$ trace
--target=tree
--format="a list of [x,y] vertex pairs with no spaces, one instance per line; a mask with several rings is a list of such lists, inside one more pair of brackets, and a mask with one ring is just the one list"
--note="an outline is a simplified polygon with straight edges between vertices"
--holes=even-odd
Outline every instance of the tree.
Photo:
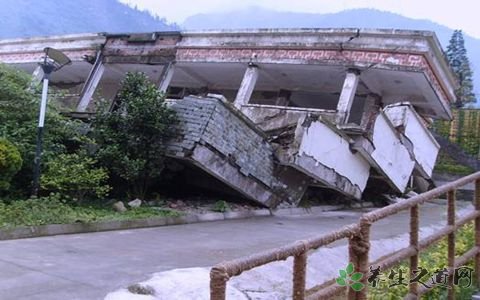
[[20,170],[22,163],[21,155],[16,147],[12,143],[5,139],[0,138],[0,191],[4,191],[10,189],[10,182],[14,175]]
[[456,75],[459,82],[459,87],[456,92],[458,99],[458,106],[460,107],[465,104],[477,101],[473,92],[473,81],[472,79],[473,73],[471,69],[469,60],[467,56],[467,52],[465,47],[464,42],[463,34],[461,30],[454,30],[448,46],[446,55],[449,62],[453,70]]
[[[20,153],[23,161],[22,167],[12,181],[12,188],[18,193],[26,195],[31,191],[31,186],[36,139],[40,94],[40,89],[30,89],[31,76],[24,72],[12,68],[5,65],[0,64],[0,138],[4,138],[13,143]],[[54,105],[50,104],[47,111],[43,143],[44,147],[42,163],[47,163],[49,159],[67,151],[73,151],[83,143],[84,137],[80,130],[82,123],[65,118],[61,115]],[[55,97],[50,95],[49,98]]]
[[164,94],[159,91],[155,85],[150,82],[145,74],[137,72],[138,73],[127,73],[117,97],[117,104],[114,110],[103,109],[98,112],[92,124],[94,138],[98,146],[96,155],[99,162],[109,170],[113,178],[118,178],[128,185],[130,193],[134,196],[143,199],[154,180],[158,178],[164,168],[165,150],[165,141],[174,134],[172,125],[176,122],[176,113],[165,105]]

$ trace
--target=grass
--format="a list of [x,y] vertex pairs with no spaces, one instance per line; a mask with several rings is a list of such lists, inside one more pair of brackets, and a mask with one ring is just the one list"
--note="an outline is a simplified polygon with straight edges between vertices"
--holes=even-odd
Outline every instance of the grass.
[[463,165],[457,163],[450,157],[446,154],[441,152],[437,160],[434,171],[437,172],[441,173],[445,173],[461,175],[467,175],[473,173],[474,171],[471,167]]
[[0,201],[0,228],[12,228],[22,226],[31,226],[51,224],[93,223],[102,221],[125,220],[133,220],[144,219],[154,217],[171,217],[180,216],[179,212],[148,207],[141,207],[129,209],[128,211],[121,213],[115,211],[109,206],[96,203],[79,205],[68,202],[55,195],[48,197],[44,197],[37,199],[20,200],[10,201]]
[[[423,277],[423,281],[427,282],[430,275],[437,270],[442,269],[447,266],[447,243],[446,239],[442,239],[441,241],[433,245],[420,254],[419,267],[423,267],[430,272],[429,276]],[[402,299],[408,292],[408,288],[404,286],[389,287],[389,283],[393,281],[382,282],[379,287],[375,288],[369,287],[369,292],[368,299],[373,300],[391,300]],[[456,238],[456,256],[459,256],[474,246],[474,226],[470,224],[457,231]],[[439,286],[434,286],[429,292],[421,297],[422,300],[447,299],[447,289]],[[456,299],[471,299],[471,296],[477,291],[477,287],[473,285],[468,288],[464,286],[455,288]],[[408,274],[408,264],[404,262],[392,269],[398,272],[399,268],[403,269],[404,274]],[[469,261],[466,266],[473,268],[473,262]],[[382,273],[388,275],[388,270],[382,270]]]

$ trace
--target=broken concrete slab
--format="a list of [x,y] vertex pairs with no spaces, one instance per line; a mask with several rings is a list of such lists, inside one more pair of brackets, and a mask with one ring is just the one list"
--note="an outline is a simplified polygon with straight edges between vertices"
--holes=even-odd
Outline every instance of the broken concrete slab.
[[[246,197],[268,207],[274,207],[283,200],[298,203],[308,185],[306,180],[300,179],[304,184],[289,184],[293,180],[277,169],[273,153],[274,149],[268,142],[265,134],[246,118],[230,104],[217,98],[209,97],[200,98],[196,97],[187,97],[180,100],[169,101],[170,107],[177,112],[179,123],[177,127],[177,136],[169,142],[167,148],[169,156],[187,161],[200,168]],[[276,173],[284,174],[276,176]]]
[[390,105],[384,108],[385,113],[392,123],[400,132],[405,138],[409,140],[412,145],[410,151],[412,156],[415,160],[415,167],[422,177],[429,178],[432,176],[433,170],[440,147],[438,143],[425,125],[426,121],[421,118],[410,103],[404,102]]

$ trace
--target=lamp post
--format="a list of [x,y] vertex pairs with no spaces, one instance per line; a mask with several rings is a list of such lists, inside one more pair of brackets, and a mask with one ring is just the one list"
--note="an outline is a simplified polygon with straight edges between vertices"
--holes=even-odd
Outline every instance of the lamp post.
[[44,49],[45,55],[44,60],[40,64],[44,74],[43,79],[42,97],[41,98],[38,125],[36,147],[34,162],[34,170],[33,179],[32,196],[37,196],[39,190],[40,184],[41,162],[43,139],[44,124],[47,105],[48,88],[50,76],[52,73],[71,63],[71,60],[62,52],[53,48],[47,47]]

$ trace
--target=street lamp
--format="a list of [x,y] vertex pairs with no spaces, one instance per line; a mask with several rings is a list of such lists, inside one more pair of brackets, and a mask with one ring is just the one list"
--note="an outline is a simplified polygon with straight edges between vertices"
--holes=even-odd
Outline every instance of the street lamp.
[[60,70],[64,66],[70,64],[71,60],[62,52],[53,48],[48,47],[44,48],[45,56],[43,62],[39,63],[39,64],[43,71],[43,82],[42,95],[40,104],[40,108],[38,126],[36,146],[36,151],[34,161],[34,168],[33,181],[32,196],[37,196],[38,194],[40,183],[40,168],[42,151],[43,135],[44,122],[47,106],[47,102],[48,86],[51,73]]

